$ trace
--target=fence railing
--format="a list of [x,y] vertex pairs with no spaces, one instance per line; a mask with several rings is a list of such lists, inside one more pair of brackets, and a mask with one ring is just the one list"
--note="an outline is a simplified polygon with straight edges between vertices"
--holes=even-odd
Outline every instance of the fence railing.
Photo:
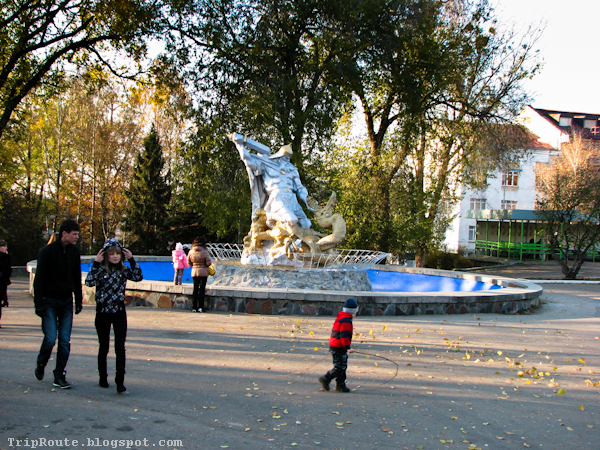
[[[329,269],[333,268],[346,269],[357,269],[368,270],[389,256],[390,254],[383,252],[364,250],[342,249],[334,249],[333,253],[323,253],[319,254],[307,253],[294,253],[295,262],[294,267],[298,267],[304,269]],[[237,244],[215,243],[210,243],[205,246],[213,259],[217,260],[232,261],[240,261],[243,255],[247,259],[254,254],[258,257],[254,259],[260,260],[264,256],[262,252],[244,252],[243,246]]]

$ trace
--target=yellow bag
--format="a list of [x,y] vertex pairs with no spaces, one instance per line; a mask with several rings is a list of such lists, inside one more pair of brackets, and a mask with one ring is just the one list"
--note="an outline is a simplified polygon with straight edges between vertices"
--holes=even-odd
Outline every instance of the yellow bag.
[[208,268],[209,275],[212,276],[215,274],[216,270],[214,264],[211,264]]

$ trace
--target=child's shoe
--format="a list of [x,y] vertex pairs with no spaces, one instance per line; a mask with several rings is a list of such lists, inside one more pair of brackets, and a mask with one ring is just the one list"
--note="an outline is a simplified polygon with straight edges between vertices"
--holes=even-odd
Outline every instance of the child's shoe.
[[318,378],[318,380],[322,386],[324,390],[329,391],[330,389],[330,380],[329,380],[324,376],[322,376]]

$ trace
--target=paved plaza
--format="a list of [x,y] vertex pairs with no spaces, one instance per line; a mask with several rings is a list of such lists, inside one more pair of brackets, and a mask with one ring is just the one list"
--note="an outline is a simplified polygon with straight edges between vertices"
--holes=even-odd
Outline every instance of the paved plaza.
[[[74,388],[65,391],[52,386],[53,359],[49,362],[43,382],[38,382],[32,374],[43,333],[24,279],[15,279],[9,290],[10,308],[4,308],[0,332],[0,449],[61,448],[98,448],[235,449],[492,449],[597,449],[600,424],[600,284],[546,284],[541,306],[526,315],[475,315],[356,317],[353,345],[359,353],[350,355],[348,374],[349,394],[321,391],[316,378],[332,366],[326,343],[334,317],[272,316],[220,313],[194,314],[188,311],[139,308],[128,308],[128,321],[126,394],[118,395],[110,377],[111,389],[98,387],[96,365],[97,343],[93,307],[85,305],[82,313],[75,316],[67,378]],[[109,373],[114,371],[114,352],[109,352]],[[523,267],[513,276],[526,276]]]

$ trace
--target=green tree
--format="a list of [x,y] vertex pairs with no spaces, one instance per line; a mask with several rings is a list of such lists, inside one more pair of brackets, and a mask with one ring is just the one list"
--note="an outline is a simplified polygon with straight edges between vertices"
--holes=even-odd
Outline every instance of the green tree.
[[540,216],[544,221],[546,237],[553,255],[558,255],[562,271],[566,279],[575,279],[590,250],[594,250],[600,243],[600,177],[598,173],[598,156],[580,136],[574,136],[569,144],[564,144],[560,155],[545,166],[539,165],[536,171],[536,183],[538,187],[537,207]]
[[[537,66],[532,47],[511,33],[499,33],[492,9],[486,0],[480,2],[408,0],[395,2],[385,13],[373,26],[374,34],[357,36],[363,46],[343,64],[346,84],[358,100],[368,144],[366,148],[361,145],[363,162],[359,171],[370,194],[372,209],[369,225],[373,231],[367,245],[383,251],[393,251],[402,247],[401,241],[410,242],[419,264],[423,265],[425,253],[434,246],[450,221],[447,213],[458,199],[453,193],[457,186],[467,180],[469,171],[490,165],[480,163],[494,154],[482,142],[492,142],[496,123],[507,123],[527,98],[521,91],[520,82],[535,73]],[[510,149],[510,145],[500,145],[498,149]],[[337,179],[350,178],[344,172]]]
[[327,146],[335,130],[335,120],[339,116],[344,94],[335,81],[339,73],[339,55],[351,51],[332,13],[332,9],[341,7],[341,1],[310,0],[292,1],[256,0],[249,2],[234,0],[199,1],[189,3],[188,8],[201,11],[202,17],[190,16],[185,9],[184,16],[170,17],[173,28],[182,29],[181,38],[185,41],[169,42],[171,54],[178,59],[178,63],[187,67],[186,77],[198,92],[197,98],[202,122],[208,118],[229,126],[224,134],[236,131],[249,134],[259,141],[277,148],[283,144],[292,144],[294,154],[292,161],[304,177],[304,162],[312,153]]
[[131,246],[134,250],[151,254],[162,253],[162,241],[165,237],[165,223],[168,213],[168,207],[171,195],[170,187],[167,183],[163,171],[165,164],[162,149],[156,129],[153,125],[149,133],[143,141],[143,151],[138,154],[133,172],[131,183],[125,194],[129,204],[124,212],[124,230],[133,233],[133,242]]

